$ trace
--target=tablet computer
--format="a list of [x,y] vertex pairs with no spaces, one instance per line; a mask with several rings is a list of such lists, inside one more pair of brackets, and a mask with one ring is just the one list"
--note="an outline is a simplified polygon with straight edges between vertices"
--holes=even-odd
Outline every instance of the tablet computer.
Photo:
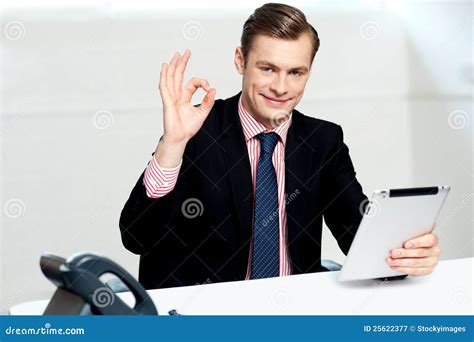
[[[404,274],[390,268],[385,259],[389,256],[391,249],[403,247],[404,242],[416,237],[429,233],[434,229],[434,225],[450,189],[449,185],[432,187],[380,190],[374,191],[372,197],[367,205],[362,219],[338,278],[341,281],[381,278],[400,276]],[[364,202],[361,206],[363,211]]]

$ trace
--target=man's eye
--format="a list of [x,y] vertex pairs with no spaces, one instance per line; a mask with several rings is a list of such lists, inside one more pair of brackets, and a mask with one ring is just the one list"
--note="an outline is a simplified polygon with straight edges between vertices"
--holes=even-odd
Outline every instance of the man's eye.
[[270,67],[264,67],[263,66],[262,71],[269,72],[270,72],[274,70]]
[[300,71],[296,70],[292,70],[294,71],[291,71],[291,74],[294,76],[300,76],[301,75]]

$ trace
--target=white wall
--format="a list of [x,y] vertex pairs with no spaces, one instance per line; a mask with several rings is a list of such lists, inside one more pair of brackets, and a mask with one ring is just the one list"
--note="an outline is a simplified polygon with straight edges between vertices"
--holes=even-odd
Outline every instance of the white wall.
[[[233,65],[233,52],[239,41],[242,24],[258,3],[240,3],[236,8],[190,9],[185,4],[179,9],[153,7],[143,2],[132,2],[137,8],[123,2],[88,3],[65,7],[58,1],[37,8],[32,1],[10,3],[2,10],[1,63],[2,219],[1,224],[0,313],[16,303],[50,297],[54,288],[39,270],[39,256],[46,250],[65,256],[81,250],[97,250],[117,261],[136,276],[139,258],[122,248],[118,226],[119,214],[135,182],[148,161],[162,132],[161,102],[157,88],[160,64],[170,59],[174,51],[192,50],[193,54],[187,75],[205,77],[218,89],[218,97],[224,98],[239,92],[240,79]],[[298,108],[306,114],[342,124],[360,182],[368,196],[376,188],[448,184],[454,187],[441,216],[439,230],[444,259],[472,256],[472,202],[472,60],[471,5],[469,1],[408,2],[358,1],[350,3],[322,1],[313,4],[297,2],[321,35],[321,48],[316,58],[312,78]],[[325,230],[323,240],[323,257],[342,262],[343,256],[329,232]]]

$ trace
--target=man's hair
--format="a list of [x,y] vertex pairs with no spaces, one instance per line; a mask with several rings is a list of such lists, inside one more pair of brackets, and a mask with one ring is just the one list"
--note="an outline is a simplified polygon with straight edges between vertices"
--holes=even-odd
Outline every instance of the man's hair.
[[312,48],[311,65],[320,44],[318,34],[312,25],[307,22],[306,17],[302,11],[294,7],[288,5],[275,3],[268,3],[256,9],[252,15],[248,18],[244,24],[241,39],[241,46],[245,65],[247,62],[247,57],[252,46],[252,43],[257,35],[261,35],[290,40],[295,40],[299,38],[301,34],[308,33],[311,40],[313,49]]

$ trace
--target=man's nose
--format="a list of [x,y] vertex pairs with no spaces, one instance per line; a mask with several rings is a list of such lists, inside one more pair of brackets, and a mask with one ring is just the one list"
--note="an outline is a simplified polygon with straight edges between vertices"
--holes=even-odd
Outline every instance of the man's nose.
[[285,94],[287,91],[286,92],[286,87],[285,80],[286,80],[284,75],[275,75],[270,86],[270,88],[277,96],[281,96]]

